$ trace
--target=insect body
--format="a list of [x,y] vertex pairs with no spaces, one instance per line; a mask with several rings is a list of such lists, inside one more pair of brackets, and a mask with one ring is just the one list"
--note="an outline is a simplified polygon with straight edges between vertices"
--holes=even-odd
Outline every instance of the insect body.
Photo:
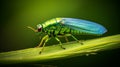
[[[40,32],[45,34],[47,35],[43,37],[41,43],[38,45],[41,46],[43,41],[45,40],[44,44],[43,45],[43,49],[45,45],[45,43],[49,40],[50,40],[51,37],[54,37],[60,44],[61,48],[65,49],[66,48],[62,47],[62,43],[61,42],[58,38],[60,36],[65,37],[67,41],[66,35],[67,36],[72,36],[75,40],[79,41],[71,34],[86,35],[100,35],[104,34],[107,30],[101,25],[94,22],[80,19],[70,18],[56,18],[49,20],[43,23],[37,25],[37,30],[36,30],[31,27],[28,27],[31,29],[35,31],[36,32]],[[42,48],[41,52],[43,50]]]

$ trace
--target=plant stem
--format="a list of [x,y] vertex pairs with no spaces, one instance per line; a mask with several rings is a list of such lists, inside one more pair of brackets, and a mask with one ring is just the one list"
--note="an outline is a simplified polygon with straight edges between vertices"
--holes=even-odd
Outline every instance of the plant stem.
[[61,59],[73,57],[78,56],[84,55],[89,56],[91,54],[97,54],[95,53],[101,51],[106,50],[118,48],[120,47],[120,34],[119,34],[117,35],[116,35],[105,37],[95,39],[87,40],[83,42],[83,45],[81,45],[81,43],[76,42],[76,41],[64,43],[63,45],[66,49],[65,50],[61,49],[59,45],[54,45],[45,47],[43,52],[41,53],[43,54],[39,54],[39,53],[41,49],[42,48],[31,48],[19,50],[6,52],[0,53],[0,63],[3,64],[9,64],[22,63],[37,62],[37,61],[40,62],[51,60]]

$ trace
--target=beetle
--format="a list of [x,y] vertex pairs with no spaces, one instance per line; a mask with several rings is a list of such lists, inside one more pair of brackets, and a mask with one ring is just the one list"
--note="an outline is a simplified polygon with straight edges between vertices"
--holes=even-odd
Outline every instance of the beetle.
[[[52,19],[47,21],[39,24],[37,26],[37,30],[29,26],[27,27],[29,28],[36,32],[38,32],[46,34],[42,39],[39,45],[38,46],[38,47],[42,46],[42,42],[43,44],[43,46],[40,53],[42,52],[46,43],[47,42],[53,37],[58,41],[60,46],[61,46],[61,48],[65,49],[62,45],[62,44],[58,37],[65,37],[66,41],[68,41],[67,36],[71,36],[72,37],[77,41],[79,42],[79,41],[75,36],[74,38],[73,34],[75,35],[79,34],[77,35],[101,35],[105,33],[106,31],[107,33],[107,29],[103,26],[97,23],[90,21],[81,19],[71,18],[54,18]],[[44,40],[44,44],[43,42]],[[82,42],[81,44],[83,44]]]

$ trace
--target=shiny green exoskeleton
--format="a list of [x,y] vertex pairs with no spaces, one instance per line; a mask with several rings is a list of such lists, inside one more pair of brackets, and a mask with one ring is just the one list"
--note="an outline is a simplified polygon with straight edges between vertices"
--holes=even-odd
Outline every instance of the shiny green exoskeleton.
[[[80,19],[68,18],[56,18],[49,20],[43,23],[37,25],[37,30],[33,29],[35,28],[29,27],[27,28],[29,28],[36,32],[38,32],[46,34],[42,39],[39,45],[38,46],[39,48],[42,44],[43,43],[43,47],[40,53],[42,52],[47,41],[48,42],[51,38],[52,37],[54,37],[60,44],[61,48],[65,49],[62,45],[62,44],[58,37],[65,37],[66,41],[68,41],[67,36],[72,36],[75,40],[79,42],[77,38],[75,38],[72,34],[87,35],[100,35],[104,34],[107,30],[101,25],[94,22],[89,21]],[[42,42],[44,41],[44,43]],[[82,42],[81,44],[83,44]]]

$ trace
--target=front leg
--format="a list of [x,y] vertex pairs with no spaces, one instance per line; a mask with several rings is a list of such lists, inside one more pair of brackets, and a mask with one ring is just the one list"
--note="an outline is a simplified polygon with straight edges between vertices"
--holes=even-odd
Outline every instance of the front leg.
[[41,54],[44,49],[44,48],[46,44],[51,38],[48,37],[48,39],[47,37],[42,47],[40,52],[38,53]]
[[41,47],[44,40],[48,39],[50,37],[47,35],[45,35],[42,39],[40,43],[37,47]]

